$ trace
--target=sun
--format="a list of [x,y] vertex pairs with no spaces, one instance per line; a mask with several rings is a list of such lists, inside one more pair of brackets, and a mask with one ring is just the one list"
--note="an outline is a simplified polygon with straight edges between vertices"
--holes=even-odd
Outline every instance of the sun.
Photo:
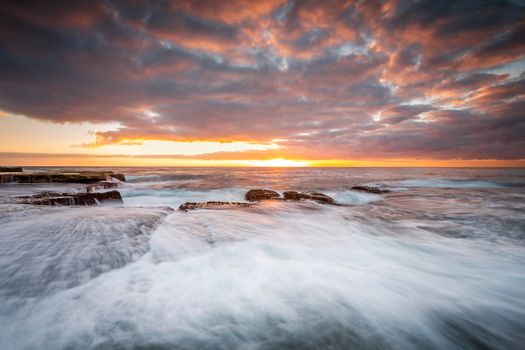
[[309,166],[309,163],[305,161],[288,160],[283,158],[273,158],[275,159],[261,160],[251,162],[251,166],[262,167],[300,167]]

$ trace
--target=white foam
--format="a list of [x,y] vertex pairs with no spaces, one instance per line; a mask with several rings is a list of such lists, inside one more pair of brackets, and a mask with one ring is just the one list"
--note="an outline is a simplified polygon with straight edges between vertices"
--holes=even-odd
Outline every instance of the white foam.
[[200,190],[178,189],[150,190],[152,189],[137,189],[126,187],[120,191],[123,197],[124,204],[127,206],[168,206],[177,207],[181,204],[188,202],[221,201],[243,201],[246,189],[230,188],[214,190]]
[[177,212],[169,216],[151,237],[151,251],[139,260],[120,269],[110,271],[80,286],[29,303],[10,315],[0,315],[0,337],[7,348],[37,348],[41,349],[156,346],[160,348],[207,349],[304,348],[362,348],[381,347],[403,349],[436,348],[456,349],[474,347],[470,340],[473,334],[511,348],[518,343],[525,319],[525,252],[523,248],[491,244],[481,241],[444,238],[413,227],[364,223],[354,219],[354,208],[321,206],[315,203],[284,203],[272,202],[253,209]]
[[400,187],[414,188],[418,187],[429,188],[498,188],[506,188],[510,185],[500,182],[484,180],[462,180],[454,179],[456,180],[448,179],[431,178],[429,179],[415,179],[392,182],[386,183],[391,186]]
[[343,204],[352,204],[359,205],[368,203],[380,200],[383,198],[381,195],[363,192],[355,191],[336,191],[332,192],[326,192],[326,194],[334,198],[336,202]]

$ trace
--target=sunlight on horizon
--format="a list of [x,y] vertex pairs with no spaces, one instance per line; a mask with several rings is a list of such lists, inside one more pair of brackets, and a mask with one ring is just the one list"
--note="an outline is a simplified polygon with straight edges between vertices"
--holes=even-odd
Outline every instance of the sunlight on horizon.
[[272,158],[274,159],[262,160],[252,161],[248,162],[248,166],[261,167],[301,167],[310,166],[310,163],[306,161],[300,161],[292,160],[281,158]]

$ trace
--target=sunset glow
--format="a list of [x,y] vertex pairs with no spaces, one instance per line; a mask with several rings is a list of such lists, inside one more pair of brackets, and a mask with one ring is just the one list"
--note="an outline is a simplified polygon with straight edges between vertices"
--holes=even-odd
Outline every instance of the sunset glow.
[[307,166],[311,165],[307,162],[305,161],[301,161],[289,160],[280,158],[276,158],[274,159],[265,160],[259,161],[254,161],[250,164],[248,165],[263,167],[300,167]]
[[37,2],[30,7],[18,2],[3,3],[0,8],[6,20],[1,23],[0,142],[0,164],[47,165],[107,165],[169,165],[314,166],[523,166],[525,157],[524,120],[525,77],[524,6],[518,2],[446,4],[436,11],[431,2],[369,1],[331,1],[323,2],[274,0],[253,2],[235,1],[222,2],[180,1],[127,3],[79,2]]
[[0,349],[64,350],[69,349],[324,350],[431,349],[436,350],[523,349],[525,336],[525,10],[524,0],[1,0],[0,13]]

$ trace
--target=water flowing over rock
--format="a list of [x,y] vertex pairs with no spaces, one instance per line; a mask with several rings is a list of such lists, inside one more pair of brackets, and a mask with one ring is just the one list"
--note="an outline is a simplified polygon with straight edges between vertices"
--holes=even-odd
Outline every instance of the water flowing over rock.
[[[120,268],[136,260],[149,251],[150,236],[170,212],[171,208],[162,207],[150,208],[106,207],[92,207],[88,209],[80,207],[13,206],[0,208],[0,226],[2,230],[0,241],[3,248],[11,246],[12,250],[2,250],[0,288],[1,301],[14,297],[19,303],[27,298],[31,299],[53,294],[80,285],[106,272]],[[7,347],[2,341],[0,348],[4,349],[17,347]],[[37,346],[41,349],[50,348]]]
[[389,193],[392,191],[388,190],[384,190],[374,186],[354,186],[350,189],[353,190],[358,191],[371,193],[376,194],[382,194]]
[[109,189],[113,189],[119,187],[119,180],[115,181],[101,181],[97,183],[92,184],[88,184],[85,189],[86,189],[86,192],[90,193],[95,191],[98,190]]
[[23,198],[22,203],[35,205],[68,206],[85,206],[98,205],[99,203],[111,201],[121,204],[123,203],[121,195],[118,191],[114,190],[115,191],[87,193],[57,193],[49,192],[27,197],[19,197]]
[[187,212],[185,211],[196,209],[227,209],[247,207],[254,205],[252,203],[236,202],[211,201],[207,202],[187,202],[179,206],[179,210]]
[[[279,193],[271,190],[253,189],[244,194],[246,199],[251,202],[258,202],[266,200],[297,201],[304,199],[316,201],[316,202],[326,204],[340,205],[335,202],[334,199],[324,194],[316,192],[305,193],[292,191],[287,191],[283,193],[284,197],[280,197]],[[232,209],[248,207],[256,205],[257,203],[236,202],[226,201],[209,201],[205,202],[187,202],[179,206],[179,211],[185,211],[197,209]]]
[[261,189],[250,189],[245,195],[245,199],[249,201],[258,201],[272,199],[280,198],[280,194],[276,192],[271,190]]
[[313,200],[317,202],[329,204],[335,204],[335,203],[334,199],[322,193],[315,192],[309,193],[305,193],[293,191],[285,191],[283,194],[284,199],[287,200],[297,201],[303,199]]

